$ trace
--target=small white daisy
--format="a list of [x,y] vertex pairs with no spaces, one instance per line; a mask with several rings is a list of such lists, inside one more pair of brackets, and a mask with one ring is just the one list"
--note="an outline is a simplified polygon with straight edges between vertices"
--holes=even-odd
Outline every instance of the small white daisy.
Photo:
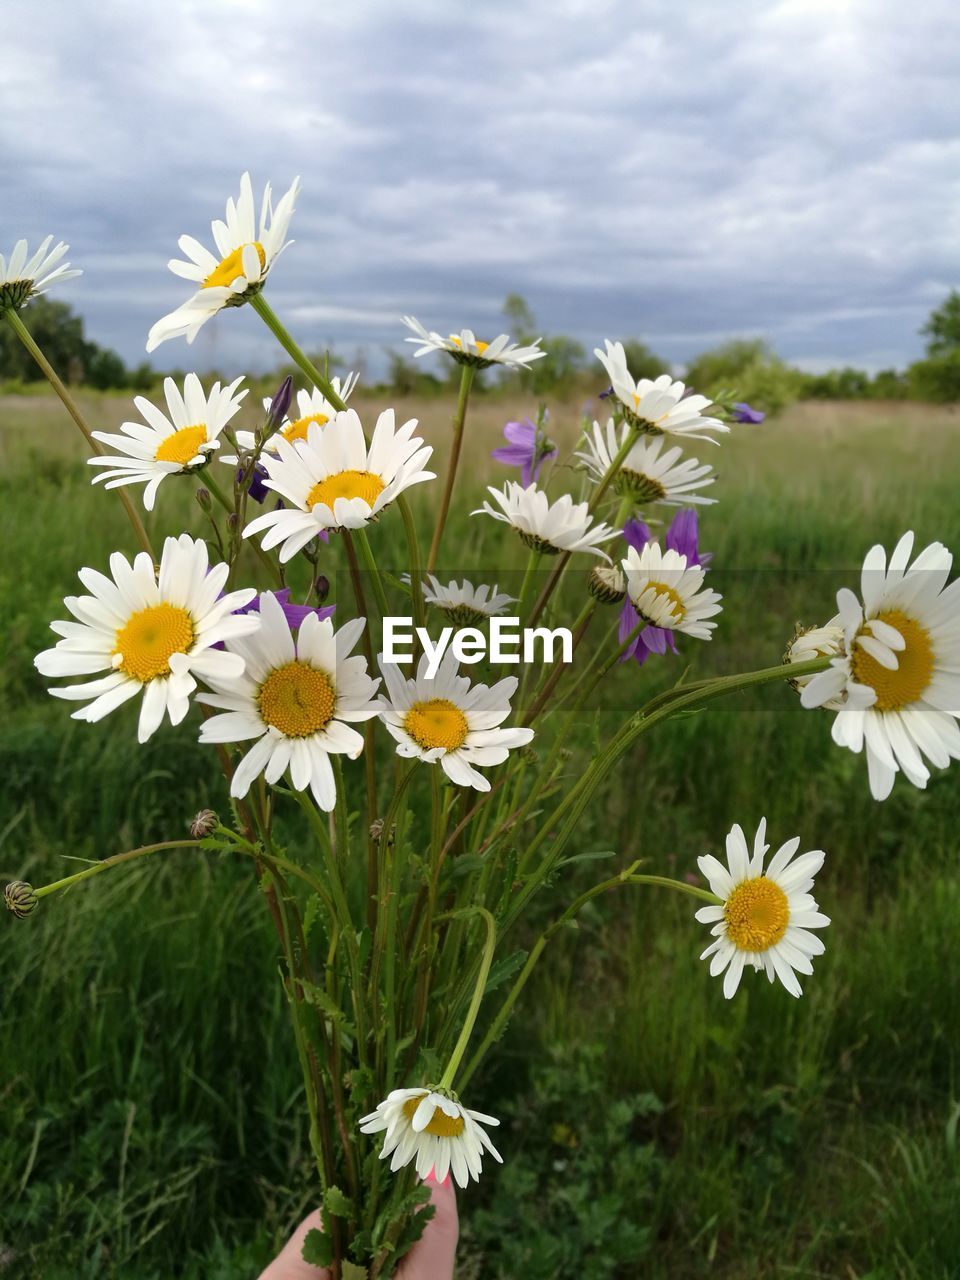
[[95,438],[121,452],[120,456],[106,455],[88,458],[89,465],[107,469],[94,476],[93,484],[104,480],[107,489],[130,484],[145,484],[143,499],[145,510],[153,510],[158,487],[167,476],[191,471],[206,464],[211,453],[219,449],[221,432],[241,407],[246,390],[236,393],[242,377],[222,388],[218,381],[206,395],[197,375],[192,373],[186,376],[182,394],[172,377],[163,380],[168,411],[167,415],[143,396],[133,401],[148,425],[131,421],[121,424],[121,435],[94,431]]
[[899,770],[917,787],[924,788],[930,774],[923,757],[939,768],[945,768],[960,755],[960,579],[947,586],[953,555],[939,542],[928,545],[910,564],[915,536],[910,531],[901,538],[887,562],[883,546],[875,545],[866,556],[861,575],[862,604],[848,587],[837,592],[838,617],[835,621],[843,630],[843,649],[829,669],[812,677],[800,693],[804,707],[829,706],[838,708],[832,731],[834,742],[858,754],[865,746],[872,795],[880,801],[888,797]]
[[[265,442],[264,449],[275,454],[277,435],[291,443],[305,441],[311,424],[324,425],[334,417],[338,411],[317,388],[307,390],[302,389],[297,392],[297,413],[284,418],[274,435]],[[350,373],[342,382],[338,376],[330,380],[333,391],[343,401],[348,400],[358,381],[358,374]],[[253,450],[256,446],[255,432],[239,430],[234,434],[238,447],[245,451]],[[224,463],[236,465],[238,460],[235,456],[220,455]],[[263,398],[263,408],[268,414],[272,407],[272,398]]]
[[418,420],[410,419],[397,429],[393,408],[380,414],[368,449],[357,412],[348,408],[323,425],[310,424],[306,440],[290,443],[281,437],[276,440],[276,456],[264,452],[260,459],[269,476],[263,484],[278,493],[291,506],[259,516],[244,529],[244,537],[267,531],[262,544],[266,551],[282,543],[279,560],[286,563],[324,529],[361,528],[374,518],[405,489],[436,477],[423,469],[433,450],[414,434]]
[[599,544],[618,536],[618,532],[603,523],[594,524],[586,502],[576,504],[570,495],[565,494],[551,504],[546,494],[535,483],[523,488],[516,482],[508,481],[502,491],[490,485],[487,489],[502,510],[497,510],[486,501],[472,515],[486,514],[515,528],[526,545],[543,554],[582,551],[610,560]]
[[444,587],[433,574],[427,574],[423,586],[423,595],[426,602],[449,615],[452,621],[459,626],[473,626],[494,616],[504,614],[511,604],[517,603],[516,598],[499,592],[498,586],[481,585],[476,587],[466,579],[462,583],[452,580]]
[[717,623],[708,620],[721,612],[721,594],[703,587],[706,570],[700,566],[689,566],[685,556],[673,550],[662,551],[657,542],[648,542],[639,553],[634,546],[629,546],[626,558],[621,562],[626,582],[627,595],[640,618],[652,626],[675,631],[708,641]]
[[19,310],[33,297],[45,293],[50,287],[82,274],[81,269],[71,269],[69,263],[61,262],[69,247],[61,241],[51,250],[52,236],[47,236],[33,255],[28,259],[28,242],[23,239],[17,241],[8,260],[0,253],[0,314],[10,309]]
[[352,620],[335,632],[331,621],[310,613],[300,625],[295,639],[276,595],[266,592],[259,597],[261,628],[256,634],[228,642],[226,649],[242,658],[245,665],[242,675],[234,679],[205,678],[214,693],[198,695],[198,700],[225,712],[203,721],[199,740],[203,743],[233,743],[257,739],[234,772],[230,794],[241,799],[261,773],[272,786],[289,768],[291,783],[299,792],[310,788],[320,808],[329,812],[336,806],[336,788],[330,754],[345,754],[354,759],[363,751],[364,737],[346,723],[370,720],[380,712],[374,699],[380,680],[370,678],[364,657],[350,655],[365,626],[365,619]]
[[788,992],[798,998],[802,993],[796,973],[812,974],[811,957],[824,953],[824,943],[811,930],[827,927],[831,920],[821,913],[810,891],[826,856],[821,850],[806,852],[794,861],[800,842],[798,836],[781,845],[764,871],[766,819],[760,821],[751,857],[742,828],[735,824],[726,838],[727,866],[711,854],[698,859],[698,866],[722,904],[700,908],[694,918],[710,926],[715,939],[699,958],[711,957],[710,972],[713,977],[725,971],[723,993],[728,1000],[736,993],[745,965],[764,971],[771,983],[777,977]]
[[[784,656],[784,662],[788,664],[803,663],[821,657],[836,657],[844,652],[844,632],[837,615],[823,626],[805,629],[798,625],[796,632]],[[827,709],[836,710],[843,706],[846,700],[845,693],[841,693],[822,704]],[[788,681],[799,694],[816,676],[805,676]]]
[[[655,502],[679,506],[714,503],[716,499],[702,495],[698,491],[714,483],[716,478],[710,464],[700,464],[696,458],[682,459],[682,449],[678,445],[663,452],[665,436],[640,437],[630,449],[614,479],[613,486],[617,492],[630,498],[638,505]],[[625,422],[618,433],[612,417],[605,428],[595,421],[592,433],[586,433],[584,439],[585,449],[576,453],[594,479],[599,480],[606,475],[632,428]]]
[[77,574],[91,595],[65,598],[64,604],[77,621],[55,621],[50,628],[64,638],[34,659],[37,669],[47,677],[83,676],[107,670],[105,678],[49,690],[56,697],[89,702],[73,714],[73,718],[95,722],[139,693],[143,694],[138,731],[139,742],[145,742],[159,727],[166,713],[173,725],[184,720],[198,676],[205,680],[238,677],[244,670],[241,656],[214,648],[222,642],[251,633],[261,625],[258,615],[234,613],[257,595],[253,588],[223,594],[230,568],[224,563],[209,567],[206,544],[185,534],[165,541],[158,573],[148,554],[140,553],[131,564],[120,552],[110,557],[112,579],[88,567]]
[[628,369],[623,345],[605,340],[605,351],[596,348],[594,353],[602,363],[611,380],[613,390],[625,418],[645,432],[655,435],[664,434],[706,440],[717,444],[711,433],[724,433],[730,430],[728,425],[715,417],[705,416],[703,412],[711,403],[707,397],[700,395],[685,395],[685,384],[666,373],[652,380],[644,378],[634,380]]
[[257,228],[252,185],[249,172],[241,177],[239,199],[227,199],[225,221],[216,220],[210,225],[218,254],[212,253],[192,236],[183,235],[177,243],[190,261],[171,259],[168,264],[171,272],[197,285],[196,291],[186,302],[154,324],[149,333],[146,349],[149,353],[166,340],[183,335],[190,344],[204,323],[224,307],[239,306],[260,290],[276,259],[289,243],[286,236],[299,192],[299,178],[295,179],[274,210],[270,184],[265,189]]
[[484,1148],[501,1164],[502,1159],[482,1126],[498,1126],[497,1118],[466,1109],[452,1091],[421,1088],[396,1089],[371,1113],[358,1121],[361,1132],[368,1134],[385,1132],[384,1144],[380,1154],[381,1160],[391,1156],[390,1168],[393,1173],[414,1161],[418,1176],[423,1180],[431,1174],[442,1183],[450,1171],[459,1187],[465,1188],[471,1179],[479,1179]]
[[440,765],[452,782],[486,792],[492,788],[490,782],[474,768],[502,764],[511,750],[528,744],[535,736],[532,728],[499,728],[511,711],[510,700],[519,685],[515,677],[506,678],[491,686],[479,684],[472,687],[469,679],[458,674],[458,661],[449,650],[432,678],[427,677],[428,658],[423,656],[414,679],[406,679],[395,665],[379,659],[389,696],[379,698],[379,713],[388,731],[396,739],[398,755]]
[[438,333],[426,330],[413,316],[403,316],[403,321],[417,336],[405,340],[418,345],[418,349],[414,352],[414,358],[437,351],[446,353],[459,363],[472,365],[479,369],[499,364],[512,368],[526,368],[534,361],[547,355],[539,346],[540,339],[528,347],[510,342],[509,335],[501,334],[488,343],[477,339],[471,330],[465,328],[458,334],[452,334],[445,338]]

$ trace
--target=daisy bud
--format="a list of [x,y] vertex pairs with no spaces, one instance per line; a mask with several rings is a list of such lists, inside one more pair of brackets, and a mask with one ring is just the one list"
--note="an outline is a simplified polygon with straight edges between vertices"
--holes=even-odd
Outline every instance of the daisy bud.
[[22,881],[15,881],[6,885],[4,889],[4,902],[8,910],[21,920],[34,912],[38,905],[38,898],[32,886]]
[[192,838],[199,840],[211,835],[219,825],[219,818],[215,811],[208,808],[200,810],[190,824],[189,831]]
[[196,500],[201,509],[205,512],[210,512],[212,508],[212,500],[211,495],[208,489],[201,487],[196,492]]
[[267,416],[264,432],[265,438],[278,430],[286,417],[291,404],[293,388],[292,376],[288,375],[281,384],[271,401]]
[[226,523],[228,528],[232,531],[238,527],[238,518],[237,513],[234,511],[228,514]]
[[602,603],[609,604],[620,603],[626,596],[626,584],[622,571],[615,565],[600,565],[592,569],[588,579],[588,590],[591,596]]
[[318,603],[323,603],[329,595],[330,589],[330,583],[328,578],[324,575],[319,575],[316,579],[314,585],[314,590]]

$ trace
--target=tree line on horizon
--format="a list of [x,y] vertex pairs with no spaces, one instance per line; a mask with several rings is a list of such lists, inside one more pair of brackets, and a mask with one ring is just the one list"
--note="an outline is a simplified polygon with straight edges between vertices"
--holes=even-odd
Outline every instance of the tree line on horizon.
[[[684,369],[683,380],[699,392],[720,399],[739,398],[771,414],[798,399],[849,400],[913,400],[940,403],[960,403],[960,291],[952,290],[919,331],[927,338],[925,356],[903,369],[885,369],[872,374],[851,365],[812,375],[785,362],[763,338],[728,340],[695,356]],[[129,368],[117,353],[85,337],[83,320],[65,303],[40,297],[31,304],[27,319],[33,335],[66,382],[99,390],[151,390],[165,376],[145,361]],[[596,363],[584,344],[565,335],[550,335],[540,339],[549,356],[520,375],[522,387],[533,396],[593,394],[597,380]],[[386,350],[387,372],[374,389],[398,396],[444,394],[457,384],[460,370],[454,365],[441,377],[400,352]],[[8,391],[43,378],[12,330],[0,325],[0,380]],[[541,336],[526,299],[511,293],[502,307],[507,327],[514,339],[525,344]],[[654,378],[674,368],[640,339],[625,339],[624,344],[632,374]],[[347,367],[343,358],[321,355],[331,370]],[[296,370],[281,368],[259,380],[268,383]],[[494,379],[482,383],[489,395],[505,382]]]

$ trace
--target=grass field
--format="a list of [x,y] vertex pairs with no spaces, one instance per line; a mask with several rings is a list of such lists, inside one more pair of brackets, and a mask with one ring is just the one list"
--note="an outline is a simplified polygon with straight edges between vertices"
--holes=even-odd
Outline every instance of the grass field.
[[[808,1277],[848,1280],[947,1280],[960,1274],[960,1194],[957,931],[960,924],[959,771],[935,777],[924,794],[901,782],[883,806],[869,800],[864,762],[832,747],[827,716],[802,712],[789,688],[779,687],[673,723],[643,742],[588,814],[577,845],[682,876],[738,821],[750,829],[766,813],[774,841],[794,835],[829,852],[817,896],[834,925],[802,1001],[748,979],[730,1004],[697,958],[705,942],[688,903],[633,891],[599,900],[557,941],[470,1103],[503,1116],[504,1167],[463,1198],[463,1276],[536,1280],[575,1274],[593,1280]],[[49,901],[30,921],[0,920],[0,1277],[237,1280],[252,1276],[309,1203],[309,1159],[299,1082],[266,915],[246,868],[183,852]],[[193,811],[223,799],[191,722],[136,749],[132,712],[86,727],[46,693],[31,664],[83,564],[103,566],[111,549],[131,546],[118,502],[90,487],[79,438],[52,400],[0,396],[0,600],[5,624],[0,669],[0,876],[43,882],[87,859],[181,833]],[[701,522],[725,608],[715,642],[683,655],[698,673],[776,663],[797,620],[824,622],[873,541],[892,542],[905,528],[960,548],[958,417],[920,405],[797,405],[778,421],[737,429],[716,453],[718,505]],[[511,584],[524,559],[497,560],[505,543],[491,522],[467,519],[487,482],[514,475],[486,459],[505,421],[534,407],[490,395],[473,409],[449,543]],[[680,661],[624,668],[599,715],[611,718],[677,677]],[[155,533],[204,528],[188,489],[166,485],[151,526]],[[443,453],[450,405],[401,403]],[[89,396],[83,406],[99,426],[127,417],[125,399]],[[551,428],[568,452],[581,414],[578,404],[557,408]],[[399,569],[391,542],[373,548]]]

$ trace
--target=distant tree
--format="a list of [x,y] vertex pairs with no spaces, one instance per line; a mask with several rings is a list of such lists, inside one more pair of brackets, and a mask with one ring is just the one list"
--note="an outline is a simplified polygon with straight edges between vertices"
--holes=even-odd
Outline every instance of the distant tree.
[[938,356],[934,356],[914,363],[907,369],[907,380],[910,398],[941,403],[960,403],[960,346]]
[[[133,378],[119,355],[85,338],[82,320],[67,304],[42,296],[32,301],[24,311],[23,319],[35,340],[60,376],[70,383],[86,383],[97,389],[124,388],[133,385]],[[0,378],[29,382],[42,380],[43,374],[9,326],[0,324]],[[136,386],[150,386],[157,380],[147,364],[142,364],[136,372]]]
[[894,369],[885,369],[877,372],[872,379],[869,392],[872,397],[878,399],[892,400],[905,399],[908,394],[908,378],[904,372]]
[[946,355],[960,348],[960,292],[952,290],[942,304],[932,312],[920,333],[928,337],[927,350],[929,356],[934,357]]
[[510,293],[505,300],[502,310],[510,328],[511,335],[523,335],[529,342],[535,335],[536,321],[527,301],[517,293]]
[[747,369],[777,359],[766,342],[759,339],[734,339],[701,353],[688,365],[684,380],[699,393],[710,394],[721,386],[738,384]]

